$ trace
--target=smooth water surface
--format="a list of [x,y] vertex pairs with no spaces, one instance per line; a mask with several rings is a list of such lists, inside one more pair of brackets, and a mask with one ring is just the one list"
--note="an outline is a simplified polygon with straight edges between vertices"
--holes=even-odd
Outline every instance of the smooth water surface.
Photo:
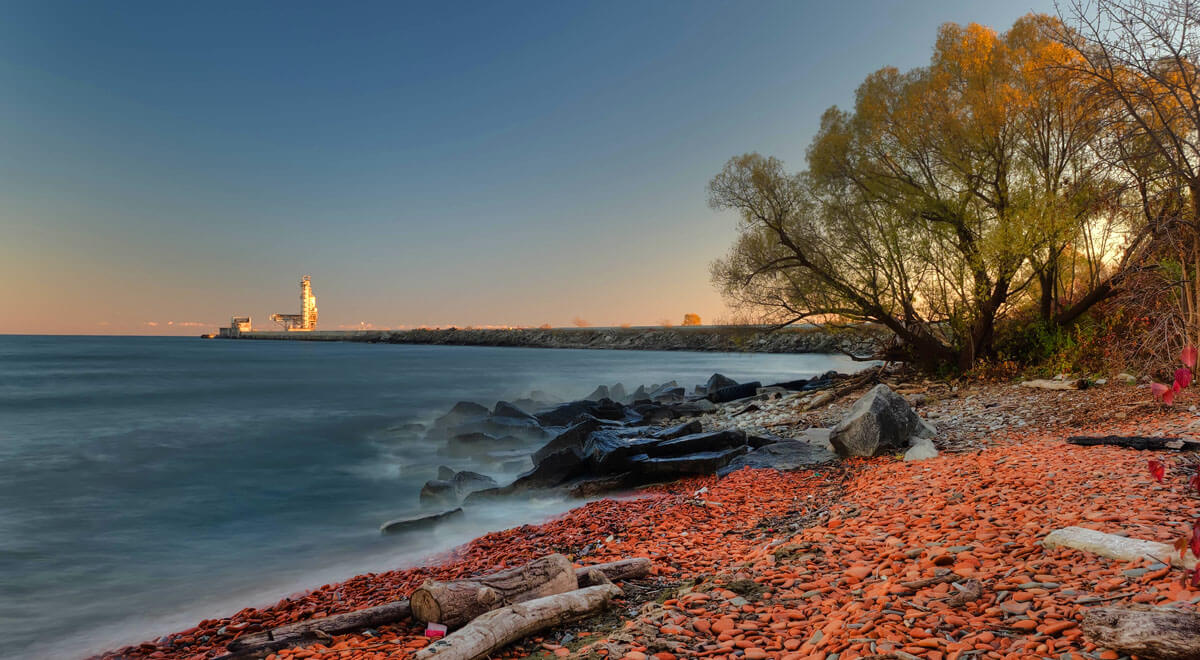
[[[674,379],[689,388],[718,371],[740,381],[776,382],[861,366],[839,356],[449,347],[315,342],[202,340],[185,338],[0,336],[0,641],[0,658],[70,658],[148,639],[354,574],[413,565],[423,556],[493,530],[546,519],[573,504],[548,500],[470,511],[462,521],[419,539],[379,535],[379,523],[414,512],[421,483],[433,477],[438,463],[490,472],[468,460],[449,461],[404,425],[432,420],[460,399],[490,404],[543,390],[564,399],[583,397],[600,384],[624,383],[628,389]],[[514,475],[489,470],[502,483]]]

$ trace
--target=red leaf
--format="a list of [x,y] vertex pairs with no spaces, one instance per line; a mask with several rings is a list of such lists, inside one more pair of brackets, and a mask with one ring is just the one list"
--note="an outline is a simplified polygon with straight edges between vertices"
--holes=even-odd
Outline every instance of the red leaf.
[[1198,491],[1200,491],[1200,470],[1199,470],[1191,476],[1188,482],[1188,485]]
[[1167,385],[1155,382],[1150,385],[1151,392],[1155,399],[1162,400],[1164,396],[1170,389]]
[[1200,568],[1195,568],[1190,571],[1191,577],[1191,586],[1193,587],[1200,586]]
[[1180,368],[1175,371],[1174,378],[1174,383],[1176,391],[1180,389],[1187,388],[1190,384],[1192,380],[1192,373],[1190,369],[1186,368]]
[[1172,406],[1174,398],[1176,391],[1173,389],[1169,389],[1163,394],[1162,399],[1163,403],[1168,406]]
[[1188,345],[1183,348],[1180,359],[1187,367],[1192,368],[1196,367],[1197,357],[1197,348],[1192,345]]
[[1189,545],[1193,555],[1200,556],[1200,519],[1193,526],[1192,534]]
[[1189,545],[1187,537],[1179,537],[1173,544],[1174,548],[1179,551],[1181,561],[1185,556]]
[[1161,462],[1155,459],[1148,460],[1148,466],[1150,474],[1160,483],[1162,484],[1165,473],[1165,465]]

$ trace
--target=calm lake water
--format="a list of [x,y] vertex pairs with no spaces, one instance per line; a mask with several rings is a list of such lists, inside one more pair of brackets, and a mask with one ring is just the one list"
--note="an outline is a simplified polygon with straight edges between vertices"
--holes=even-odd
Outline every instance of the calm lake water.
[[568,509],[572,503],[549,500],[471,510],[460,522],[419,538],[380,535],[379,523],[416,511],[418,491],[440,463],[489,473],[502,483],[513,476],[468,460],[448,460],[403,425],[433,420],[460,399],[490,404],[542,390],[564,399],[584,397],[599,384],[624,383],[628,389],[674,379],[690,388],[717,371],[736,379],[775,382],[860,367],[842,356],[566,350],[207,340],[183,338],[0,336],[0,649],[0,658],[72,658],[148,639],[355,574],[418,564],[422,557],[490,531],[542,520]]

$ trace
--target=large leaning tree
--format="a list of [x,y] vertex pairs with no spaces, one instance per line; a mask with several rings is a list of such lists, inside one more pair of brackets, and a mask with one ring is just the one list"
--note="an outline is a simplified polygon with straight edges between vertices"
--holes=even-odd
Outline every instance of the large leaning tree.
[[1118,158],[1107,152],[1117,143],[1105,138],[1111,112],[1089,77],[1076,72],[1080,56],[1056,37],[1064,31],[1055,18],[1030,15],[1002,35],[979,25],[941,27],[929,66],[905,72],[886,67],[869,76],[859,87],[852,111],[830,108],[809,148],[806,171],[790,173],[778,159],[752,154],[732,158],[709,185],[709,205],[740,214],[740,234],[729,255],[713,264],[713,279],[733,302],[766,310],[781,324],[808,320],[878,322],[893,331],[900,342],[897,355],[928,368],[968,368],[993,352],[997,322],[1020,306],[1034,308],[1047,324],[1068,324],[1114,291],[1113,279],[1143,239],[1140,216],[1124,211]]
[[1080,56],[1070,62],[1069,73],[1089,80],[1098,100],[1110,108],[1106,132],[1120,148],[1113,152],[1128,184],[1128,207],[1140,209],[1147,227],[1153,231],[1156,265],[1149,278],[1142,278],[1139,298],[1144,300],[1158,293],[1170,303],[1157,309],[1150,321],[1166,334],[1166,353],[1175,354],[1182,343],[1200,343],[1200,1],[1196,0],[1065,0],[1059,11],[1071,29],[1055,23],[1056,40]]

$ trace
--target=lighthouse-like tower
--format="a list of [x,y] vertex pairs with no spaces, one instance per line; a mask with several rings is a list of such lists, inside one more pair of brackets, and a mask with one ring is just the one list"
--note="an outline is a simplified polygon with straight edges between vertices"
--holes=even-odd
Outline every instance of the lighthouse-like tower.
[[284,330],[291,331],[310,331],[316,328],[318,317],[318,311],[315,297],[312,292],[310,276],[304,275],[300,281],[301,292],[300,296],[301,304],[301,314],[271,314],[271,320],[281,325]]
[[312,330],[316,328],[318,317],[318,311],[316,303],[316,299],[312,292],[310,276],[304,275],[301,281],[301,303],[303,330]]

